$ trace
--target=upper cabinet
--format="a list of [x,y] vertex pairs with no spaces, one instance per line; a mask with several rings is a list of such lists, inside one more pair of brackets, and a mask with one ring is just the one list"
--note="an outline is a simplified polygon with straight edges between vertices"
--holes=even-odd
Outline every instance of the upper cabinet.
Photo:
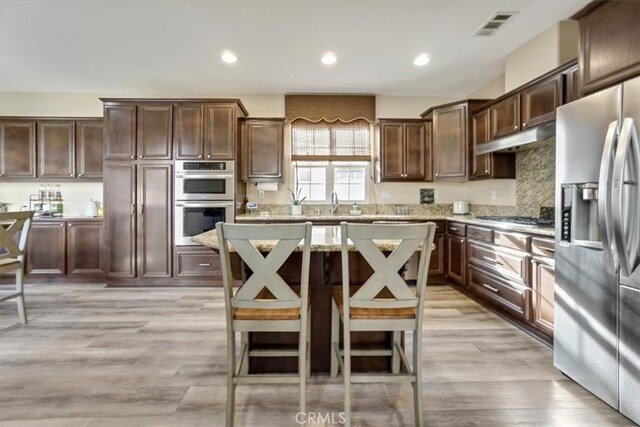
[[574,101],[580,98],[579,75],[579,69],[577,64],[569,68],[565,73],[564,98],[564,104],[569,103]]
[[433,177],[434,181],[465,181],[469,177],[471,145],[471,122],[470,113],[486,102],[486,100],[466,100],[460,102],[434,107],[423,113],[421,117],[432,120],[432,139]]
[[590,93],[630,78],[640,73],[640,1],[596,1],[592,2],[572,17],[578,20],[580,32],[579,45],[579,67],[581,95]]
[[103,99],[105,112],[106,136],[105,160],[173,160],[228,160],[235,159],[237,152],[238,120],[248,115],[239,100],[225,99],[182,100],[178,99]]
[[278,118],[268,119],[261,119],[251,118],[243,120],[242,125],[242,179],[246,182],[266,182],[283,181],[284,123],[285,119]]
[[521,129],[520,116],[520,94],[516,93],[499,101],[489,108],[490,120],[490,140],[500,137],[505,136],[518,131]]
[[0,179],[80,179],[98,179],[102,178],[103,140],[103,120],[99,118],[34,118],[2,117],[0,121]]
[[515,179],[515,153],[494,153],[478,155],[475,154],[476,147],[490,141],[490,130],[489,109],[483,109],[472,115],[472,149],[471,172],[470,178],[474,180],[496,178],[504,178]]
[[563,101],[564,84],[564,74],[557,74],[526,87],[521,91],[522,117],[521,128],[524,130],[550,121],[555,120],[556,108],[562,105]]
[[431,180],[431,125],[423,120],[409,119],[380,119],[375,126],[376,177],[378,181],[422,181]]
[[0,119],[0,179],[21,178],[36,178],[36,120],[9,119]]

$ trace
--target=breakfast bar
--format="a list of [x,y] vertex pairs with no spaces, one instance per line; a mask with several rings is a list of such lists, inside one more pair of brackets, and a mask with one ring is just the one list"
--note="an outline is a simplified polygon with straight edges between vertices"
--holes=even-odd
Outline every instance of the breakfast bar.
[[[341,238],[339,226],[314,226],[312,230],[309,283],[311,332],[311,372],[315,374],[329,374],[330,362],[331,287],[341,285],[342,270],[341,261]],[[262,348],[291,348],[297,346],[297,333],[252,333],[249,338],[249,344],[253,349]],[[295,358],[273,358],[261,357],[250,360],[249,370],[253,373],[286,372],[297,372],[297,363]],[[362,285],[372,274],[373,270],[357,251],[354,245],[349,243],[350,284]],[[365,333],[353,333],[351,339],[353,348],[388,348],[391,344],[391,334],[386,332],[369,332]],[[354,356],[352,366],[354,372],[373,371],[385,371],[390,369],[390,358],[386,356],[372,357],[360,357]],[[299,276],[302,245],[300,245],[278,272],[289,285],[299,285]],[[194,242],[211,248],[215,251],[219,250],[216,231],[212,230],[193,237]],[[252,273],[241,263],[230,246],[233,278],[241,281]],[[381,251],[390,254],[397,246],[399,241],[391,240],[375,240],[376,244]],[[258,251],[265,254],[271,251],[277,242],[273,241],[254,241],[254,245]]]

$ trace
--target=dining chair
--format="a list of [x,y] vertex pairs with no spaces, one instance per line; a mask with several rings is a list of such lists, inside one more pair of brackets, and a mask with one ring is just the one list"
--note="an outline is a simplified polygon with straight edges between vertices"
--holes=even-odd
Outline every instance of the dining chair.
[[[243,225],[218,222],[216,226],[221,258],[227,330],[227,391],[226,426],[233,426],[235,415],[235,393],[237,385],[276,383],[299,383],[299,411],[304,413],[306,409],[306,379],[310,372],[309,272],[312,223],[277,225]],[[249,332],[298,332],[299,342],[297,349],[272,350],[250,349],[248,337]],[[298,357],[298,374],[253,374],[249,372],[250,357]],[[277,272],[299,245],[303,241],[300,286],[289,286]],[[252,273],[234,293],[230,256],[231,251],[236,252]],[[254,245],[255,241],[273,246],[265,258]],[[240,333],[240,354],[236,361],[236,333]]]
[[22,211],[20,212],[12,212],[0,213],[0,273],[3,273],[15,271],[15,277],[16,283],[15,292],[4,296],[0,296],[0,303],[15,298],[17,303],[19,317],[22,323],[26,324],[28,320],[25,306],[24,295],[24,260],[26,244],[33,216],[33,211]]
[[[332,287],[331,356],[331,376],[336,377],[339,369],[344,375],[344,387],[345,425],[351,425],[351,383],[398,382],[410,382],[413,387],[415,422],[416,426],[424,426],[422,406],[422,333],[423,310],[429,263],[436,226],[434,223],[405,224],[350,224],[342,222],[341,229],[342,285]],[[380,349],[351,349],[351,332],[386,331],[391,332],[390,348]],[[387,373],[351,373],[351,356],[391,356],[391,371]],[[372,268],[373,273],[362,286],[351,286],[349,275],[349,240]],[[420,254],[416,286],[410,286],[398,272],[418,249]],[[402,331],[413,331],[413,360],[410,365],[402,345]],[[343,349],[339,345],[340,321],[343,326]],[[385,256],[385,248],[378,245],[390,245],[394,247],[389,256]]]

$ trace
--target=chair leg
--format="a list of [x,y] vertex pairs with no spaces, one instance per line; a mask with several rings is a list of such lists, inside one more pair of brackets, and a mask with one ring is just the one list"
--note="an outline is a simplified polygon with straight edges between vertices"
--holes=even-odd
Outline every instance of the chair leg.
[[248,336],[248,332],[240,332],[241,340],[240,346],[242,355],[242,350],[246,344],[247,346],[243,356],[243,360],[240,361],[241,365],[241,369],[239,373],[241,375],[248,375],[249,371],[249,357]]
[[16,271],[16,291],[20,293],[20,294],[16,299],[19,317],[21,322],[25,324],[28,322],[24,298],[24,289],[23,282],[24,274],[22,268]]
[[310,349],[311,341],[310,337],[311,333],[311,320],[310,316],[307,316],[307,337],[306,358],[306,365],[307,373],[306,371],[307,378],[311,378],[311,347]]
[[344,383],[344,404],[345,420],[344,425],[348,427],[351,425],[351,384],[350,380],[351,372],[351,353],[350,332],[348,329],[347,325],[344,325],[344,335],[343,340],[344,352],[343,363],[344,371],[343,369]]
[[400,356],[397,347],[401,345],[401,331],[392,331],[392,343],[391,341],[392,348],[392,373],[397,375],[400,371]]
[[227,347],[227,398],[225,423],[226,427],[234,427],[235,397],[236,384],[234,383],[235,371],[235,332],[228,332]]
[[[307,346],[308,342],[307,337],[307,325],[303,324],[300,329],[299,338],[298,360],[299,368],[299,412],[306,413],[306,390],[307,368]],[[306,319],[306,323],[308,323],[308,319]]]
[[422,393],[422,342],[421,337],[418,336],[420,332],[418,327],[418,331],[414,331],[413,342],[413,368],[416,379],[413,389],[414,393],[414,402],[415,420],[416,426],[423,426],[424,424]]
[[331,356],[330,361],[330,377],[334,378],[337,376],[339,367],[339,359],[334,350],[335,346],[339,346],[339,333],[340,321],[339,312],[335,302],[332,298],[331,305],[331,345],[330,352]]

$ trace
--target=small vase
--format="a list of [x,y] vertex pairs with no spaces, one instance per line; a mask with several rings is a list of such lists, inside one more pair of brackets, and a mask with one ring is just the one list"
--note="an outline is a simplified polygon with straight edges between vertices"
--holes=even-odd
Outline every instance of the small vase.
[[302,205],[291,205],[291,211],[292,215],[302,215]]

